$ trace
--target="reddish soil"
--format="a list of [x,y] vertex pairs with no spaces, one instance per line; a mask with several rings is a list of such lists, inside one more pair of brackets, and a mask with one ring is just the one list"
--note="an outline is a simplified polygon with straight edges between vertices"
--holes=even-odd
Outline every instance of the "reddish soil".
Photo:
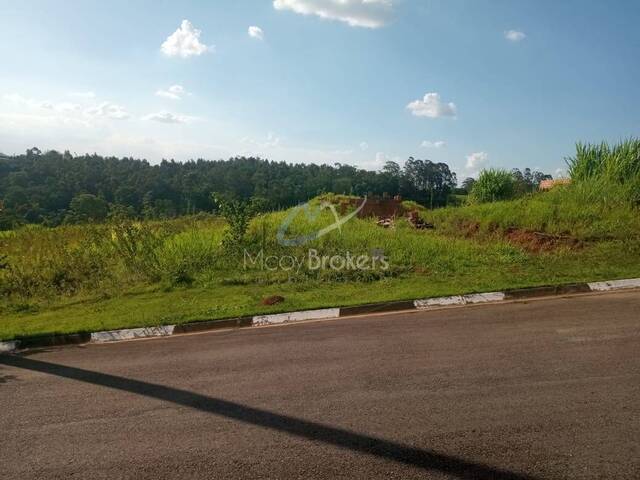
[[504,235],[507,240],[512,243],[522,247],[531,252],[539,252],[550,251],[562,247],[574,249],[580,248],[583,244],[578,240],[568,236],[555,235],[515,228],[509,228]]
[[[375,217],[382,218],[399,217],[404,215],[405,211],[400,197],[388,198],[384,198],[368,197],[364,206],[358,213],[358,218],[364,218]],[[349,208],[357,207],[362,203],[363,199],[359,198],[352,198],[341,202],[340,207],[341,215],[343,215],[347,212]]]
[[461,221],[458,226],[460,231],[464,236],[466,238],[471,238],[475,236],[479,233],[480,229],[480,225],[478,222],[470,221]]
[[[492,236],[501,237],[513,244],[521,247],[528,251],[533,253],[546,252],[561,248],[579,249],[583,246],[582,242],[570,236],[564,235],[554,235],[546,233],[533,231],[514,227],[503,230],[497,225],[488,225],[487,230],[487,235]],[[481,229],[478,222],[467,220],[459,221],[457,225],[459,234],[469,239],[479,237]]]
[[285,299],[281,296],[276,295],[274,296],[267,297],[261,300],[261,304],[264,305],[272,305],[283,302]]

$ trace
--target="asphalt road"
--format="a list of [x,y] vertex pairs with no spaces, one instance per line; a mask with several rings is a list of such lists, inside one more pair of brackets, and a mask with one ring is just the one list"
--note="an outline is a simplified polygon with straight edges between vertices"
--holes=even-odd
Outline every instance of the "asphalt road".
[[582,478],[640,478],[640,292],[620,293],[365,317],[101,345],[57,348],[18,356],[0,355],[0,478],[172,478],[328,478],[462,478],[471,479]]

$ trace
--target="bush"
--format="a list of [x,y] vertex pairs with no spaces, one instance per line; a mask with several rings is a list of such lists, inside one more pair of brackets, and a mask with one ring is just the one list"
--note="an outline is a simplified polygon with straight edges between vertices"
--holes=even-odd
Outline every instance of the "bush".
[[132,273],[136,274],[140,274],[148,280],[152,281],[158,281],[162,277],[161,272],[160,259],[158,255],[158,249],[161,245],[163,240],[161,233],[154,231],[148,223],[126,221],[122,221],[113,225],[111,236],[112,245],[116,253],[122,260],[127,269]]
[[514,198],[515,192],[515,181],[512,173],[501,169],[489,169],[482,171],[479,177],[472,187],[468,200],[472,203],[483,203],[504,200],[508,200]]
[[214,194],[213,199],[218,209],[218,213],[228,222],[228,228],[223,239],[223,246],[231,253],[238,253],[243,245],[246,233],[252,218],[258,214],[263,209],[265,204],[264,200],[258,197],[253,197],[248,201],[235,198],[233,196],[222,194]]

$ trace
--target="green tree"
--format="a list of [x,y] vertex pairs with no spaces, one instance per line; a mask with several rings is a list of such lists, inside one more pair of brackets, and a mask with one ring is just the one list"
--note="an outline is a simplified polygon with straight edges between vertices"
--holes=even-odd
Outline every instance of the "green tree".
[[471,177],[467,177],[462,183],[462,187],[466,192],[468,194],[470,193],[476,181],[475,179]]
[[102,221],[106,219],[109,211],[108,203],[103,199],[91,194],[81,194],[75,196],[71,201],[69,206],[70,212],[66,220],[70,223],[93,222]]
[[405,164],[403,175],[405,190],[409,194],[407,198],[414,198],[420,202],[428,205],[432,208],[446,204],[447,197],[456,184],[456,175],[452,173],[447,165],[443,163],[435,163],[429,160],[421,160],[410,157]]

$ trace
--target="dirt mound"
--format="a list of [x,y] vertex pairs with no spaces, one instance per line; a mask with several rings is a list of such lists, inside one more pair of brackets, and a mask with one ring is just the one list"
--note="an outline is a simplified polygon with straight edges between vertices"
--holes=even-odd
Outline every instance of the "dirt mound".
[[[380,219],[394,217],[398,217],[403,216],[406,210],[402,204],[402,198],[398,196],[392,198],[386,197],[382,197],[368,196],[366,202],[363,207],[357,214],[358,218],[363,218],[376,217]],[[341,215],[345,215],[349,209],[359,207],[365,199],[359,198],[350,198],[340,202],[340,211]]]
[[505,238],[512,243],[522,247],[531,252],[541,252],[554,250],[561,247],[565,247],[573,249],[581,248],[582,244],[579,240],[569,236],[546,234],[548,233],[538,232],[515,228],[511,228],[505,231]]

